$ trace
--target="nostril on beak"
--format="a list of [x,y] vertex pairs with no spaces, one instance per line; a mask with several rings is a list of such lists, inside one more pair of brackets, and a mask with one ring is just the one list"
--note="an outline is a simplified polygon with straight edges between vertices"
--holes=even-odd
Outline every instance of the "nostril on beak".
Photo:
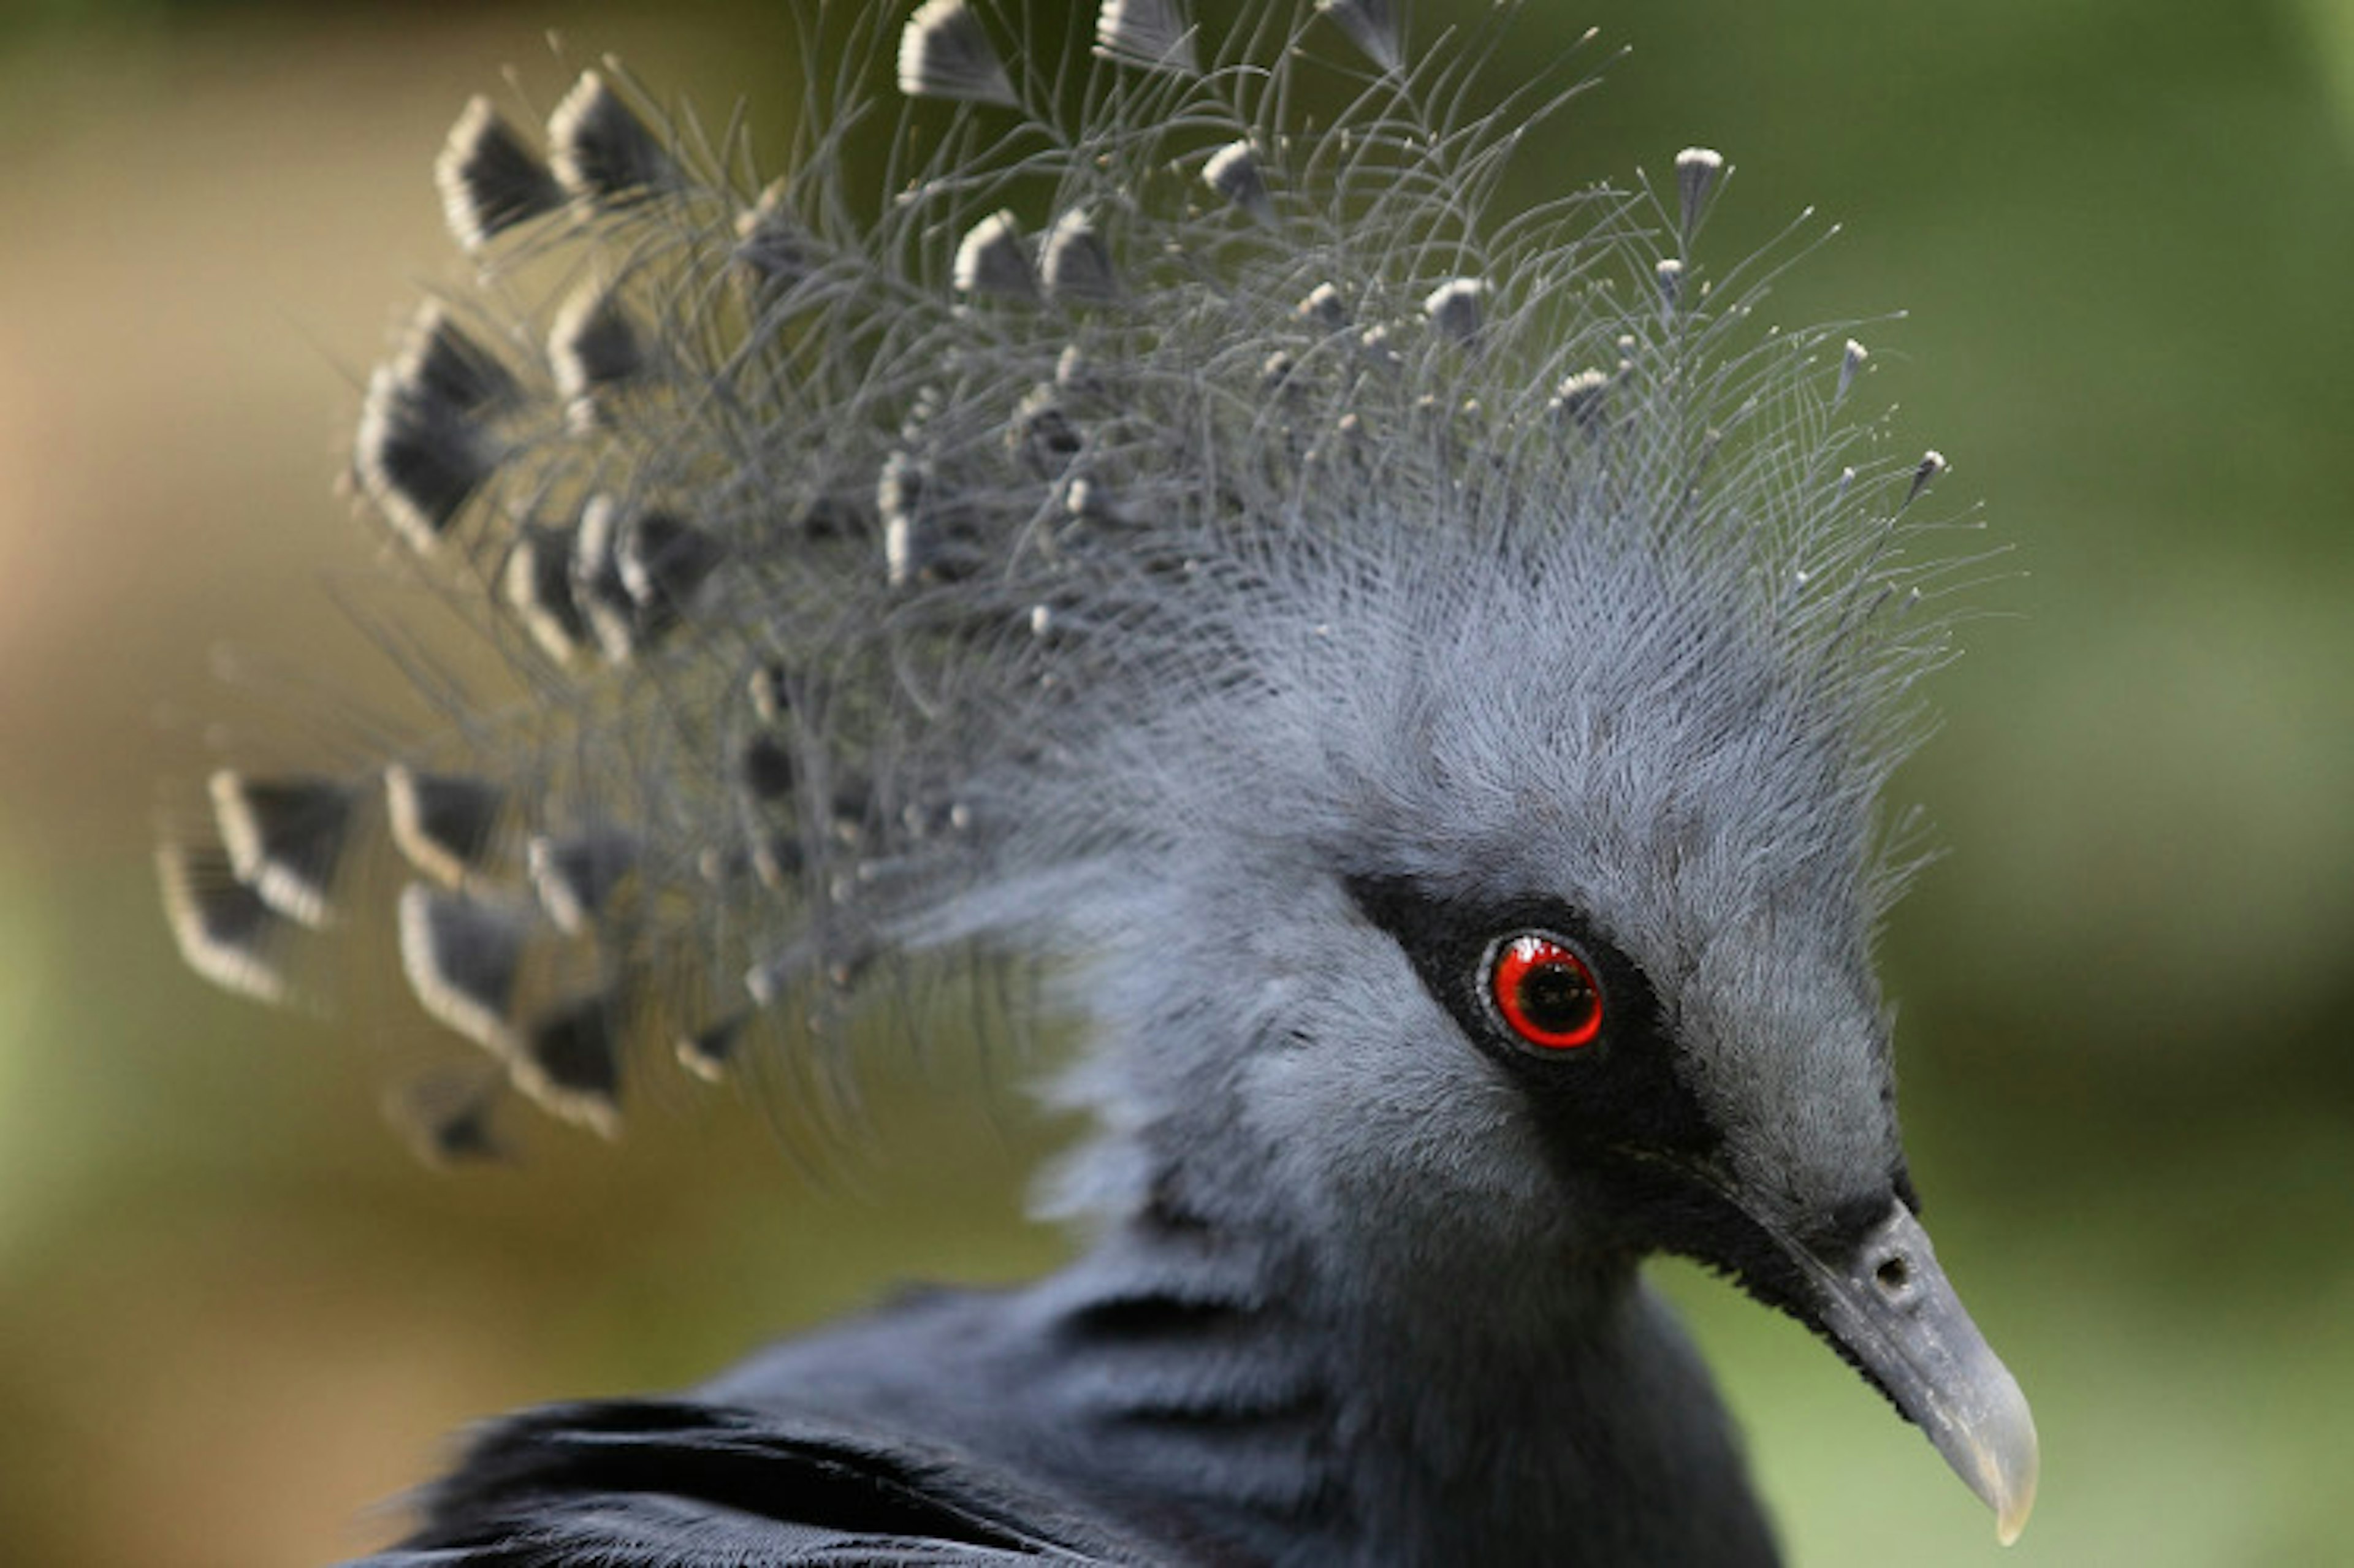
[[1893,1299],[1900,1298],[1913,1281],[1913,1269],[1907,1257],[1903,1253],[1893,1253],[1882,1259],[1874,1269],[1874,1278],[1883,1295]]

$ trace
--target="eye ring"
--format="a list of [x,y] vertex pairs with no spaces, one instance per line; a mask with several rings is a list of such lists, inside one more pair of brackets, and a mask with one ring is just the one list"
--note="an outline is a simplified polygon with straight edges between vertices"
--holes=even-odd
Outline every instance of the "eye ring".
[[1600,1037],[1606,1012],[1604,991],[1594,969],[1575,946],[1564,938],[1543,931],[1526,931],[1500,939],[1490,950],[1485,977],[1486,996],[1502,1024],[1520,1044],[1543,1054],[1574,1053],[1592,1046]]

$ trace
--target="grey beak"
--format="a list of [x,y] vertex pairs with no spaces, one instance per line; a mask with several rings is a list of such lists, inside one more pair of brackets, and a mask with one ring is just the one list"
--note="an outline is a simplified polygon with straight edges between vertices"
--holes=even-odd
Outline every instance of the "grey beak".
[[1904,1414],[1922,1428],[1958,1476],[1997,1515],[1999,1538],[2006,1546],[2019,1538],[2034,1503],[2040,1459],[2038,1439],[2030,1408],[2018,1384],[1978,1331],[1937,1264],[1927,1233],[1900,1202],[1847,1258],[1825,1258],[1801,1248],[1793,1251],[1819,1290],[1821,1325],[1877,1378]]

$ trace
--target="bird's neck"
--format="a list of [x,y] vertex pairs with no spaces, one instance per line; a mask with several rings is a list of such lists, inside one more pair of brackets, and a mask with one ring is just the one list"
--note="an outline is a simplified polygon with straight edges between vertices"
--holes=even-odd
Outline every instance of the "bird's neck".
[[1155,1498],[1168,1538],[1233,1551],[1239,1561],[1559,1562],[1562,1541],[1609,1542],[1613,1520],[1670,1481],[1733,1495],[1737,1510],[1747,1510],[1746,1491],[1705,1377],[1670,1321],[1641,1290],[1629,1259],[1519,1259],[1477,1276],[1346,1255],[1279,1222],[1214,1221],[1159,1193],[1028,1298],[1052,1354],[1044,1358],[1097,1467],[1128,1496]]

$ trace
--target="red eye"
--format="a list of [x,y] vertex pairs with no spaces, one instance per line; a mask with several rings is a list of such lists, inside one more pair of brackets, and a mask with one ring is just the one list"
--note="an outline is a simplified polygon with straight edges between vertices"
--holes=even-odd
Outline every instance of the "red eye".
[[1562,941],[1531,932],[1512,938],[1495,948],[1489,980],[1492,1000],[1506,1025],[1525,1044],[1544,1051],[1573,1051],[1591,1044],[1601,1033],[1605,1004],[1599,982],[1584,959]]

